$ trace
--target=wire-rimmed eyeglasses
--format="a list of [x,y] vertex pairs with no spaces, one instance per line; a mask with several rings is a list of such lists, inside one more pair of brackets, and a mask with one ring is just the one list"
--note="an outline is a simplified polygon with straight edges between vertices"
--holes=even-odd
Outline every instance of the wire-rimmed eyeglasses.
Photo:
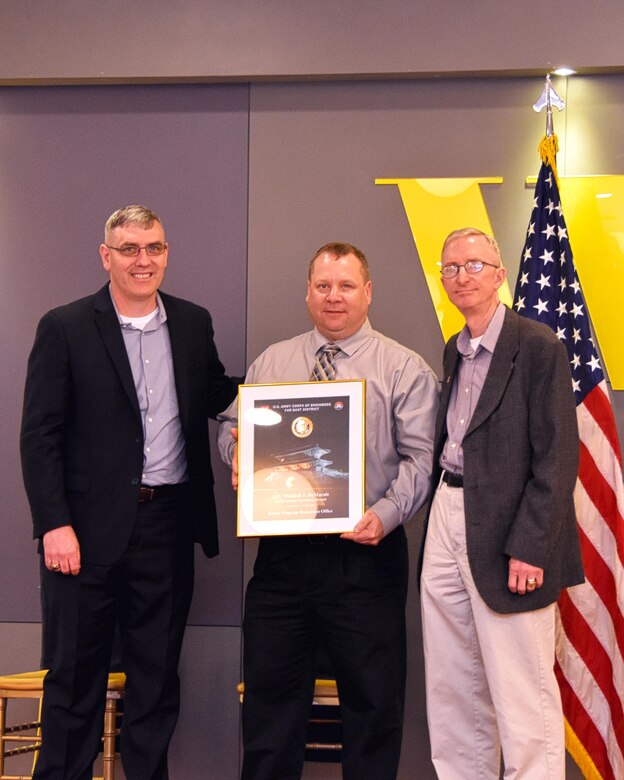
[[463,267],[468,274],[477,274],[481,272],[485,266],[496,268],[499,268],[500,266],[479,260],[468,260],[464,265],[452,264],[442,265],[440,271],[443,278],[452,278],[458,275],[460,269]]
[[120,247],[105,245],[110,249],[117,251],[125,257],[130,257],[130,258],[139,256],[140,253],[143,248],[148,256],[158,256],[163,254],[167,248],[167,244],[158,242],[142,246],[131,244],[126,244]]

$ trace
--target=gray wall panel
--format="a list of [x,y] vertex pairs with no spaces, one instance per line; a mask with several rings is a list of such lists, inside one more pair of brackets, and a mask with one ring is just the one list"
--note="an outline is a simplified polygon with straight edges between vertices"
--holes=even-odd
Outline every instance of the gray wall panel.
[[40,623],[19,623],[1,622],[0,627],[0,674],[14,674],[36,670],[40,668],[40,651],[41,629]]
[[[253,86],[252,95],[250,162],[250,287],[248,353],[251,359],[270,342],[308,328],[308,318],[303,301],[308,260],[319,246],[329,240],[348,240],[363,248],[371,264],[373,295],[371,318],[374,326],[422,353],[438,371],[441,361],[442,340],[397,187],[374,185],[377,177],[504,176],[505,185],[486,189],[491,218],[513,276],[517,266],[530,211],[531,195],[524,187],[524,178],[539,168],[535,149],[545,122],[530,109],[540,82],[522,79],[504,82],[496,80],[349,84],[313,84]],[[280,317],[267,321],[266,314],[276,294],[281,295]]]
[[240,679],[240,628],[197,627],[187,628],[180,668],[182,705],[179,722],[171,746],[169,763],[171,780],[235,780],[238,776],[239,748],[239,702],[236,686]]
[[[105,220],[116,207],[139,201],[155,209],[164,221],[170,246],[170,259],[164,289],[207,306],[213,314],[217,345],[230,373],[243,372],[245,339],[248,92],[247,86],[217,86],[0,89],[0,158],[5,162],[0,177],[0,266],[4,278],[0,290],[1,344],[5,380],[0,388],[3,516],[3,544],[0,550],[0,589],[12,596],[0,602],[0,620],[37,620],[39,616],[36,567],[30,537],[31,525],[21,482],[17,444],[25,365],[38,319],[48,308],[93,292],[107,281],[98,254]],[[199,560],[199,585],[192,610],[194,622],[236,625],[240,622],[240,575],[242,548],[232,537],[233,511],[227,469],[215,462],[216,471],[226,488],[218,487],[224,555],[211,561]]]

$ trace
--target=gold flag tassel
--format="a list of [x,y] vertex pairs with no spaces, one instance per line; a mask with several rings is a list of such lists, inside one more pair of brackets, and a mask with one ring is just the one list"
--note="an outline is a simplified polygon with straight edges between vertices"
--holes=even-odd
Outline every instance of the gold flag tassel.
[[540,155],[542,162],[546,165],[550,167],[554,174],[558,189],[559,187],[559,179],[556,164],[556,156],[559,150],[558,136],[553,132],[550,136],[546,135],[540,142],[538,146],[538,151]]

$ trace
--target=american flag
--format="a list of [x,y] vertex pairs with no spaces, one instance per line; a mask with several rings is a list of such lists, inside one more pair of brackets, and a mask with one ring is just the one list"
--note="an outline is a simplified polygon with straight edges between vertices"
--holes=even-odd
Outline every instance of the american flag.
[[580,464],[575,494],[576,512],[587,583],[563,592],[559,600],[555,669],[561,690],[566,727],[566,746],[586,777],[598,780],[622,780],[624,776],[624,521],[624,491],[620,450],[615,422],[600,361],[591,334],[588,314],[575,268],[555,174],[546,155],[542,153],[543,163],[540,170],[514,297],[514,306],[518,313],[547,324],[565,345],[569,357],[581,444]]

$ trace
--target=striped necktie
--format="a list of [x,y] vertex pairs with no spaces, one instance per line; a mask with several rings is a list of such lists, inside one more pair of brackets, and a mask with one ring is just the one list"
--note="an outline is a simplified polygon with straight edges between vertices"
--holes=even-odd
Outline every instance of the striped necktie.
[[334,359],[336,354],[340,351],[340,347],[330,344],[325,344],[316,356],[315,363],[310,378],[311,381],[315,381],[334,380],[336,375]]

